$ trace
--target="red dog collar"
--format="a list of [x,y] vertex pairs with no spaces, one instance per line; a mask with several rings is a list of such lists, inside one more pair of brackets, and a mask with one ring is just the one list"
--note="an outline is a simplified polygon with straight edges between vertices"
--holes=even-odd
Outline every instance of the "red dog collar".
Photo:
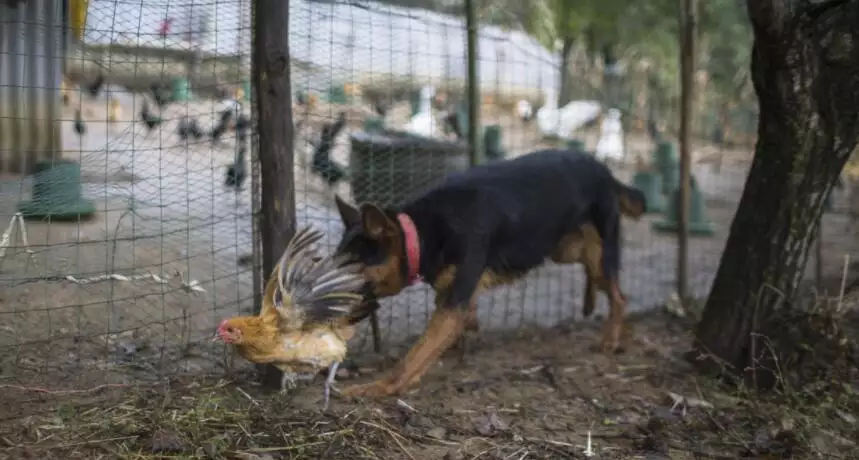
[[420,244],[417,230],[413,221],[406,213],[399,213],[397,217],[404,234],[405,240],[406,255],[408,268],[408,284],[414,284],[420,280],[419,270],[420,264]]

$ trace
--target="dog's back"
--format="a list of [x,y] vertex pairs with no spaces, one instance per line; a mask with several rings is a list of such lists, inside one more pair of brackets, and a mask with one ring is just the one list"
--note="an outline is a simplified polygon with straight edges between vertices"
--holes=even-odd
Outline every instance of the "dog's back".
[[458,263],[465,249],[464,245],[487,244],[487,259],[486,267],[500,274],[519,275],[541,264],[565,234],[575,231],[586,222],[594,224],[606,244],[604,253],[607,260],[606,271],[610,276],[619,270],[619,254],[616,230],[620,209],[618,202],[618,187],[626,187],[616,181],[608,168],[589,155],[580,152],[548,149],[532,153],[513,160],[481,166],[450,177],[438,186],[406,206],[403,211],[434,230],[427,235],[425,253],[441,255],[435,266],[440,269],[446,265]]

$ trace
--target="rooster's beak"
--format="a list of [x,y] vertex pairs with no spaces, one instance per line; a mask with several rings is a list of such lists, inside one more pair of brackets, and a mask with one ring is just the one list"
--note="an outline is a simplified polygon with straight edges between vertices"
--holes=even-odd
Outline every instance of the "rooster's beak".
[[215,333],[216,334],[212,337],[211,342],[216,342],[221,340],[219,334]]

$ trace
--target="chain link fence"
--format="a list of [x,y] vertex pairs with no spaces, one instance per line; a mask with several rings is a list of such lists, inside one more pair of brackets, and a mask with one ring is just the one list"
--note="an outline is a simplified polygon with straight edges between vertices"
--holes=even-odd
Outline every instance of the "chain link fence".
[[[47,0],[30,0],[13,12],[3,5],[3,91],[31,91],[33,95],[3,100],[3,132],[25,132],[30,119],[46,119],[52,137],[17,134],[12,142],[1,132],[4,160],[29,151],[22,161],[5,160],[0,192],[0,217],[10,225],[0,250],[0,367],[7,378],[23,379],[61,371],[74,386],[86,381],[214,370],[225,365],[224,349],[210,342],[216,323],[229,315],[250,312],[259,286],[252,257],[259,184],[250,98],[251,0],[70,1],[56,11]],[[468,168],[466,88],[467,66],[465,19],[461,16],[371,2],[290,0],[290,44],[295,130],[294,184],[297,221],[326,230],[331,248],[343,230],[333,200],[334,192],[353,202],[401,203],[451,172]],[[523,32],[483,23],[479,30],[478,61],[485,159],[496,160],[571,141],[550,135],[539,114],[555,110],[545,101],[561,91],[560,58]],[[632,56],[614,89],[607,87],[604,69],[582,57],[571,60],[567,96],[578,112],[570,137],[597,151],[605,112],[614,106],[623,112],[625,153],[610,162],[620,179],[633,184],[644,163],[656,169],[656,146],[645,134],[655,106],[667,134],[675,130],[677,88],[651,85],[654,66]],[[698,192],[693,193],[695,225],[712,234],[690,240],[689,293],[703,298],[712,281],[751,157],[749,140],[737,140],[734,147],[713,146],[707,135],[721,120],[701,113],[693,170]],[[515,329],[527,324],[547,326],[577,318],[584,289],[582,268],[549,264],[518,283],[486,294],[480,299],[480,322],[484,329]],[[661,305],[675,292],[677,235],[653,230],[672,214],[662,210],[635,222],[624,220],[623,284],[633,312]],[[432,307],[432,292],[419,285],[384,303],[379,315],[381,344],[396,344],[422,331]],[[8,69],[29,68],[37,57],[57,75],[44,83]],[[369,325],[357,336],[354,351],[372,351]],[[753,111],[746,117],[725,116],[747,132],[754,124]],[[27,104],[40,104],[43,97],[48,116],[29,115]],[[246,172],[243,184],[228,183],[227,170]],[[46,23],[38,37],[24,30],[36,23]],[[828,250],[839,251],[851,243],[838,240]],[[654,196],[668,208],[671,194]],[[51,141],[59,154],[50,161]],[[415,140],[406,132],[433,139]],[[46,157],[54,168],[39,166]]]

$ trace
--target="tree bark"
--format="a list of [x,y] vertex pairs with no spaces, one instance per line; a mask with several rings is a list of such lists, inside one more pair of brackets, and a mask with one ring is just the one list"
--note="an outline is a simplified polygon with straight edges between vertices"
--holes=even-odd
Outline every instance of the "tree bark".
[[[288,37],[289,33],[289,2],[274,0],[259,0],[254,6],[253,22],[254,26],[253,61],[254,100],[256,109],[258,132],[258,156],[261,174],[261,200],[262,277],[264,281],[272,271],[295,231],[295,200],[293,176],[293,131]],[[262,378],[264,386],[276,386],[280,384],[280,372],[272,366],[262,366]]]
[[822,213],[825,199],[857,142],[859,128],[859,1],[836,0],[814,5],[798,0],[748,0],[748,10],[754,31],[751,75],[761,106],[755,155],[713,286],[696,333],[696,355],[703,368],[712,371],[728,371],[743,376],[748,383],[764,389],[775,385],[775,378],[760,365],[771,353],[760,334],[777,319],[779,309],[792,301],[817,235],[817,223]]

